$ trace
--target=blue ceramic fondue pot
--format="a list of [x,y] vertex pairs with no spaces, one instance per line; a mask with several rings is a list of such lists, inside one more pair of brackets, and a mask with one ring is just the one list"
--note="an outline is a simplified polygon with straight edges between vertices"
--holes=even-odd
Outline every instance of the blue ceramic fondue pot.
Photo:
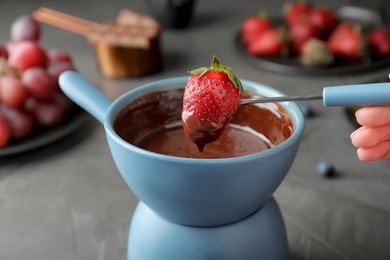
[[[270,198],[286,176],[292,164],[297,153],[305,126],[305,119],[299,106],[292,102],[281,103],[292,119],[294,131],[288,139],[276,146],[261,152],[239,157],[220,159],[198,159],[168,156],[144,150],[125,141],[114,131],[113,124],[115,118],[119,111],[132,101],[151,92],[173,88],[184,88],[188,80],[187,76],[165,79],[151,82],[133,89],[112,101],[79,74],[72,71],[66,71],[60,77],[60,86],[65,94],[104,125],[107,141],[114,161],[121,175],[129,187],[140,200],[158,216],[170,222],[187,226],[204,227],[219,226],[233,223],[241,220],[255,212]],[[282,96],[283,94],[277,90],[253,81],[241,80],[245,89],[267,96]]]

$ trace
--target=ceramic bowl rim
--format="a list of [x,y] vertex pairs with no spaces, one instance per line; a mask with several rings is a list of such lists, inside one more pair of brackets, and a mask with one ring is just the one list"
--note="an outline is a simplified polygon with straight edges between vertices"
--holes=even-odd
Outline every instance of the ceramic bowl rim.
[[[108,135],[118,144],[124,148],[147,157],[154,159],[170,161],[185,164],[212,164],[245,162],[268,157],[300,141],[300,139],[303,134],[305,127],[305,119],[301,109],[295,102],[286,102],[280,103],[286,110],[292,118],[294,125],[294,130],[292,135],[287,139],[281,143],[270,149],[247,155],[237,157],[205,159],[203,158],[190,158],[166,155],[145,150],[127,142],[120,137],[113,129],[113,122],[118,112],[126,105],[130,102],[141,96],[154,91],[182,87],[184,88],[189,76],[182,76],[178,77],[173,77],[150,82],[139,86],[123,94],[115,100],[112,103],[106,111],[103,122],[106,133]],[[241,79],[243,86],[249,90],[258,89],[259,94],[278,96],[284,96],[285,94],[276,89],[254,81],[243,79]]]

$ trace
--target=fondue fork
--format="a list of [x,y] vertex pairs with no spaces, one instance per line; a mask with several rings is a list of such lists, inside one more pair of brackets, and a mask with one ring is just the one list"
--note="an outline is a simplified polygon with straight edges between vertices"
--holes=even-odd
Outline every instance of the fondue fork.
[[348,85],[323,87],[322,95],[292,96],[283,96],[269,97],[249,98],[241,99],[241,105],[257,103],[287,102],[304,101],[323,100],[324,106],[357,106],[380,105],[390,105],[390,82],[382,82],[380,83],[372,83]]

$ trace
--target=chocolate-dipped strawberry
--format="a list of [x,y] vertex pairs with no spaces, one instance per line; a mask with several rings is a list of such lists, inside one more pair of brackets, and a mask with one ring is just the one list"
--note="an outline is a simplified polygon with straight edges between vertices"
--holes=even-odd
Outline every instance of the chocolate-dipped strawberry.
[[202,152],[205,144],[215,141],[220,136],[240,105],[240,95],[243,91],[242,83],[238,77],[233,72],[229,67],[222,66],[218,58],[214,56],[212,62],[211,68],[204,67],[188,72],[193,75],[190,77],[184,90],[182,114],[181,115],[183,128],[186,135],[189,139],[195,143],[199,151]]

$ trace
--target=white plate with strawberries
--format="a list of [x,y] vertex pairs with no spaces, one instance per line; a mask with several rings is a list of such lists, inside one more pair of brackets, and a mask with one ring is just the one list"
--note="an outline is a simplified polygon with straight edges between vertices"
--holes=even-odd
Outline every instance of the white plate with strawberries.
[[237,48],[246,60],[261,69],[283,74],[330,75],[336,75],[368,71],[378,69],[390,64],[390,30],[384,26],[380,15],[370,10],[359,7],[347,6],[335,10],[321,5],[311,5],[306,2],[299,1],[286,4],[280,17],[269,17],[262,11],[247,17],[242,21],[240,31],[236,36],[235,41]]

